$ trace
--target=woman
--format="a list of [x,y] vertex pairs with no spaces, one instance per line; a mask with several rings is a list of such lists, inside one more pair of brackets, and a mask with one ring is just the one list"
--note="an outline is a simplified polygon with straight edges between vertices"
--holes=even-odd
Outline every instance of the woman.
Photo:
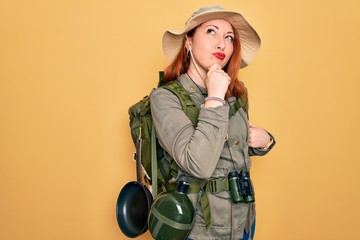
[[[180,168],[179,172],[174,182],[185,181],[191,183],[201,183],[202,188],[201,195],[195,192],[187,193],[197,211],[192,229],[189,235],[189,239],[241,239],[245,240],[253,238],[255,223],[254,199],[251,182],[247,177],[251,166],[250,155],[265,155],[275,144],[274,138],[265,130],[248,121],[247,104],[247,93],[244,86],[237,78],[239,69],[247,66],[254,57],[260,46],[260,39],[257,34],[240,13],[225,10],[218,6],[202,8],[195,12],[186,23],[185,29],[181,31],[166,31],[163,37],[163,51],[171,63],[165,70],[165,81],[179,81],[188,92],[200,110],[196,127],[192,124],[181,108],[180,102],[176,95],[165,89],[159,88],[151,93],[151,111],[158,139],[164,149]],[[232,172],[245,174],[242,183],[248,185],[249,200],[232,199],[228,175]],[[239,103],[242,107],[233,113],[229,113],[232,106]]]

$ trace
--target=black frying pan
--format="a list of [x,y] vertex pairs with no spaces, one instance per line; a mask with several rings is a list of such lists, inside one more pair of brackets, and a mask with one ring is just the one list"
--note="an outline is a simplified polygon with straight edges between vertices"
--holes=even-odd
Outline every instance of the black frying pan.
[[137,181],[128,182],[122,189],[119,194],[117,201],[116,209],[117,221],[120,228],[123,233],[128,237],[133,238],[137,237],[147,231],[148,227],[147,222],[148,216],[151,206],[153,202],[153,198],[151,193],[146,186],[143,185],[141,181],[142,176],[141,165],[141,139],[139,139],[137,144],[136,153],[136,163]]

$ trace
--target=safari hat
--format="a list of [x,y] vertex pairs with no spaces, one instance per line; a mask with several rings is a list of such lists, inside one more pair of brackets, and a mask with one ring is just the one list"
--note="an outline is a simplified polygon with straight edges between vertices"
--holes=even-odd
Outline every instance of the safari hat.
[[253,60],[259,49],[261,44],[260,38],[256,32],[240,13],[232,11],[226,10],[219,6],[212,6],[210,7],[205,7],[201,8],[192,14],[185,24],[185,28],[182,30],[169,30],[164,33],[162,41],[162,45],[163,51],[167,59],[171,62],[173,61],[181,49],[184,35],[201,24],[207,21],[215,19],[222,19],[227,21],[239,32],[241,48],[241,53],[242,63],[240,68],[244,68]]

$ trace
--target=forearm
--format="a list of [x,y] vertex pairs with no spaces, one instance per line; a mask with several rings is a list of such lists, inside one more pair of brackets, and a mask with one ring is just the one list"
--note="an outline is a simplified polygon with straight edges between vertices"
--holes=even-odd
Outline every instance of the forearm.
[[223,115],[228,116],[228,111],[223,107],[213,109],[201,109],[198,120],[199,120],[196,128],[186,129],[179,134],[172,146],[172,154],[179,165],[187,172],[195,177],[206,179],[211,176],[218,163],[224,145],[228,127],[228,117],[224,118]]

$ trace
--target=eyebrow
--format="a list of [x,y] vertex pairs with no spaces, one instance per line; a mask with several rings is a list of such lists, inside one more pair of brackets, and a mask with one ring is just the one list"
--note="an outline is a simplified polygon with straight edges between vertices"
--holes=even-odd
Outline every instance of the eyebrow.
[[[219,29],[220,28],[216,25],[210,24],[205,26],[206,27],[213,27],[217,29],[218,31]],[[234,34],[234,32],[232,31],[228,31],[227,34]]]

